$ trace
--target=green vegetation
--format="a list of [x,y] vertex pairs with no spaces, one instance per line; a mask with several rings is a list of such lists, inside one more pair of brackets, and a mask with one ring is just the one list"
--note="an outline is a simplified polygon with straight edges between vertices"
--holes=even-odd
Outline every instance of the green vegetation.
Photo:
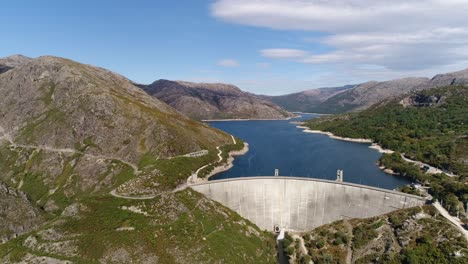
[[[222,260],[229,263],[275,263],[275,246],[273,235],[262,231],[235,213],[191,190],[186,190],[175,194],[169,194],[150,200],[138,201],[119,199],[109,196],[91,196],[81,200],[75,215],[62,216],[52,223],[39,230],[10,241],[0,246],[0,259],[19,260],[27,253],[43,256],[50,256],[57,259],[73,261],[77,263],[91,263],[108,262],[120,255],[129,255],[128,259],[136,263],[157,259],[158,263],[212,263]],[[27,244],[25,240],[35,238],[37,244]],[[59,242],[60,246],[49,248],[48,245]],[[77,249],[78,255],[71,254],[73,248]],[[61,234],[57,238],[47,234]],[[133,211],[127,208],[137,208]]]
[[222,160],[218,162],[218,157],[216,157],[216,162],[214,162],[210,164],[199,172],[198,176],[201,177],[205,177],[211,173],[215,167],[220,166],[227,164],[228,159],[229,157],[229,153],[232,151],[239,151],[243,149],[244,147],[244,143],[245,142],[240,139],[236,138],[236,144],[231,144],[220,147]]
[[[307,252],[306,256],[297,249],[299,241],[288,234],[284,240],[285,252],[289,258],[293,258],[299,264],[301,260],[310,259],[315,263],[346,263],[346,256],[351,252],[352,263],[384,263],[389,264],[406,263],[410,264],[425,263],[468,263],[468,243],[460,233],[446,219],[439,215],[438,211],[433,206],[424,206],[400,210],[385,215],[367,219],[357,219],[343,220],[319,227],[309,232],[299,234],[304,239]],[[346,241],[341,244],[339,240]]]
[[317,228],[312,231],[301,234],[300,235],[304,241],[304,245],[308,253],[305,255],[298,249],[299,243],[299,239],[294,239],[291,235],[287,233],[283,242],[283,248],[285,253],[288,258],[293,260],[297,263],[310,263],[303,261],[311,260],[315,263],[345,263],[346,253],[346,249],[350,241],[351,234],[348,229],[348,223],[344,221],[338,221],[331,224],[325,225]]
[[378,236],[378,231],[377,233],[376,229],[383,225],[384,222],[381,220],[374,221],[374,219],[369,220],[371,221],[364,222],[353,229],[353,249],[358,249],[362,247]]
[[[451,86],[443,88],[431,89],[419,92],[408,97],[379,104],[359,113],[331,116],[308,121],[306,125],[312,129],[329,131],[339,136],[358,138],[370,138],[382,146],[400,152],[392,155],[384,155],[380,161],[382,165],[414,180],[422,183],[427,180],[430,184],[429,192],[436,198],[443,200],[448,204],[452,213],[458,208],[461,210],[468,200],[468,129],[468,87]],[[404,153],[408,157],[454,173],[460,177],[450,178],[444,175],[427,175],[415,166],[406,164],[398,157],[398,153]]]
[[47,106],[52,103],[53,99],[53,96],[56,88],[56,84],[52,82],[50,83],[45,84],[38,89],[44,93],[43,97],[41,97],[41,99],[46,106]]
[[[429,192],[433,197],[433,198],[443,202],[444,207],[453,215],[457,215],[458,212],[463,213],[463,205],[468,202],[468,188],[466,184],[467,179],[462,177],[459,178],[455,177],[450,177],[444,174],[431,175],[423,172],[421,169],[414,165],[406,162],[401,158],[400,153],[396,152],[392,154],[384,154],[380,159],[380,163],[386,167],[390,168],[395,172],[405,177],[409,177],[413,181],[422,183],[429,182],[430,184]],[[413,189],[409,188],[403,188],[402,191],[415,194]]]

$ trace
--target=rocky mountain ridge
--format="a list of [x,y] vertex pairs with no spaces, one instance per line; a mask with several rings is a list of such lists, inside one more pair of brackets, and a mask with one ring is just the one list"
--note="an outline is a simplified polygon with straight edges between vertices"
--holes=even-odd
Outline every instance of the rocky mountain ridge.
[[468,69],[459,71],[443,74],[439,74],[430,79],[424,78],[411,77],[380,82],[372,81],[356,85],[351,87],[347,86],[335,88],[321,88],[304,92],[280,96],[265,97],[290,111],[301,111],[331,114],[364,110],[375,104],[383,101],[387,99],[395,98],[408,93],[429,89],[454,85],[468,85]]
[[190,117],[198,120],[213,119],[282,119],[294,116],[293,115],[275,104],[255,95],[244,92],[239,88],[233,85],[214,83],[194,83],[179,81],[159,80],[149,85],[144,85],[140,86],[151,95],[165,102],[184,114]]
[[1,74],[30,61],[31,60],[33,60],[31,58],[21,55],[13,55],[11,56],[3,58],[0,58],[0,74]]
[[278,96],[261,96],[264,98],[271,101],[276,104],[290,111],[297,112],[321,112],[320,105],[325,101],[330,98],[347,90],[351,89],[356,85],[348,85],[340,87],[320,88],[308,90],[301,92]]

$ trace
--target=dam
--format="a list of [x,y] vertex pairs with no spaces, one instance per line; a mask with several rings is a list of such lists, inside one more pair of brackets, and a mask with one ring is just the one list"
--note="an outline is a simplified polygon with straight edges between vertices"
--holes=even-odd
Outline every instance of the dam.
[[425,198],[399,192],[362,185],[310,178],[268,176],[264,177],[250,177],[211,181],[204,183],[192,184],[191,188],[235,211],[241,216],[251,221],[263,230],[272,231],[277,227],[293,231],[305,231],[338,220],[350,218],[364,218],[376,216],[400,209],[422,205],[426,203]]

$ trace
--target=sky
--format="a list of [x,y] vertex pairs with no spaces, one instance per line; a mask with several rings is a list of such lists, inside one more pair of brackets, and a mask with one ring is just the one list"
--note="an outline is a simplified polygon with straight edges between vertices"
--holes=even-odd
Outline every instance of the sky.
[[17,0],[3,2],[0,8],[1,25],[0,29],[0,58],[19,53],[33,58],[44,55],[53,55],[103,67],[119,73],[136,82],[147,84],[159,79],[232,83],[247,91],[259,94],[279,95],[322,87],[329,87],[360,83],[372,80],[381,81],[412,76],[419,77],[431,77],[436,74],[468,68],[468,0],[238,0],[135,0],[131,1],[109,0],[82,0],[78,1],[48,0]]

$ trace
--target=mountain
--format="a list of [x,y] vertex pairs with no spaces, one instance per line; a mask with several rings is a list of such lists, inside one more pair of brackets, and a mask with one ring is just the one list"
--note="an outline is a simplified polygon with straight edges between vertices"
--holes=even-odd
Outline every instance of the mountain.
[[377,82],[373,81],[360,84],[351,89],[332,97],[323,102],[320,106],[327,113],[338,113],[350,111],[356,111],[365,109],[376,103],[388,98],[396,97],[416,89],[416,87],[424,85],[430,80],[426,78],[405,78],[382,82]]
[[262,97],[280,106],[289,111],[298,112],[311,112],[318,113],[322,112],[320,107],[321,103],[334,96],[345,91],[351,89],[356,85],[347,85],[341,87],[323,88],[319,88],[291,94],[279,96],[264,96]]
[[[104,69],[57,57],[45,56],[10,65],[10,69],[0,75],[0,188],[0,263],[219,263],[223,262],[246,263],[270,263],[275,260],[274,238],[232,211],[190,189],[175,192],[176,186],[185,183],[188,176],[202,166],[218,160],[218,149],[229,148],[233,141],[230,135],[188,118],[163,102],[149,95],[124,77]],[[187,157],[182,155],[207,149],[205,156]]]
[[468,84],[468,69],[450,73],[442,74],[435,75],[428,83],[421,85],[423,86],[418,88],[420,89],[424,89],[438,87],[443,87],[451,85],[464,85]]
[[13,55],[8,57],[2,58],[0,58],[0,74],[5,72],[9,70],[19,66],[30,61],[32,59],[31,58],[23,56],[24,55]]
[[275,104],[255,95],[244,92],[236,86],[226,84],[214,83],[194,83],[179,81],[159,80],[147,86],[140,86],[149,94],[165,102],[186,115],[197,120],[216,119],[282,119],[294,116],[293,115]]
[[417,91],[439,87],[443,87],[451,85],[463,85],[468,84],[468,69],[456,72],[436,75],[432,79],[424,78],[406,78],[380,82],[372,81],[353,86],[351,85],[334,88],[321,88],[298,93],[280,96],[266,96],[265,98],[283,107],[289,111],[312,112],[330,114],[341,113],[355,111],[360,111],[368,108],[372,105],[389,98],[394,98],[413,91]]
[[99,193],[117,186],[137,175],[153,175],[153,181],[169,182],[170,186],[160,185],[161,190],[184,181],[181,175],[168,175],[169,172],[154,168],[149,172],[144,169],[157,161],[201,150],[212,150],[214,157],[217,146],[231,143],[231,138],[225,133],[189,119],[182,115],[166,104],[148,95],[124,77],[103,69],[55,57],[40,57],[20,65],[0,75],[0,148],[0,167],[4,173],[0,176],[0,180],[27,193],[34,202],[39,202],[48,212],[63,209],[66,200],[72,199],[86,193]]

